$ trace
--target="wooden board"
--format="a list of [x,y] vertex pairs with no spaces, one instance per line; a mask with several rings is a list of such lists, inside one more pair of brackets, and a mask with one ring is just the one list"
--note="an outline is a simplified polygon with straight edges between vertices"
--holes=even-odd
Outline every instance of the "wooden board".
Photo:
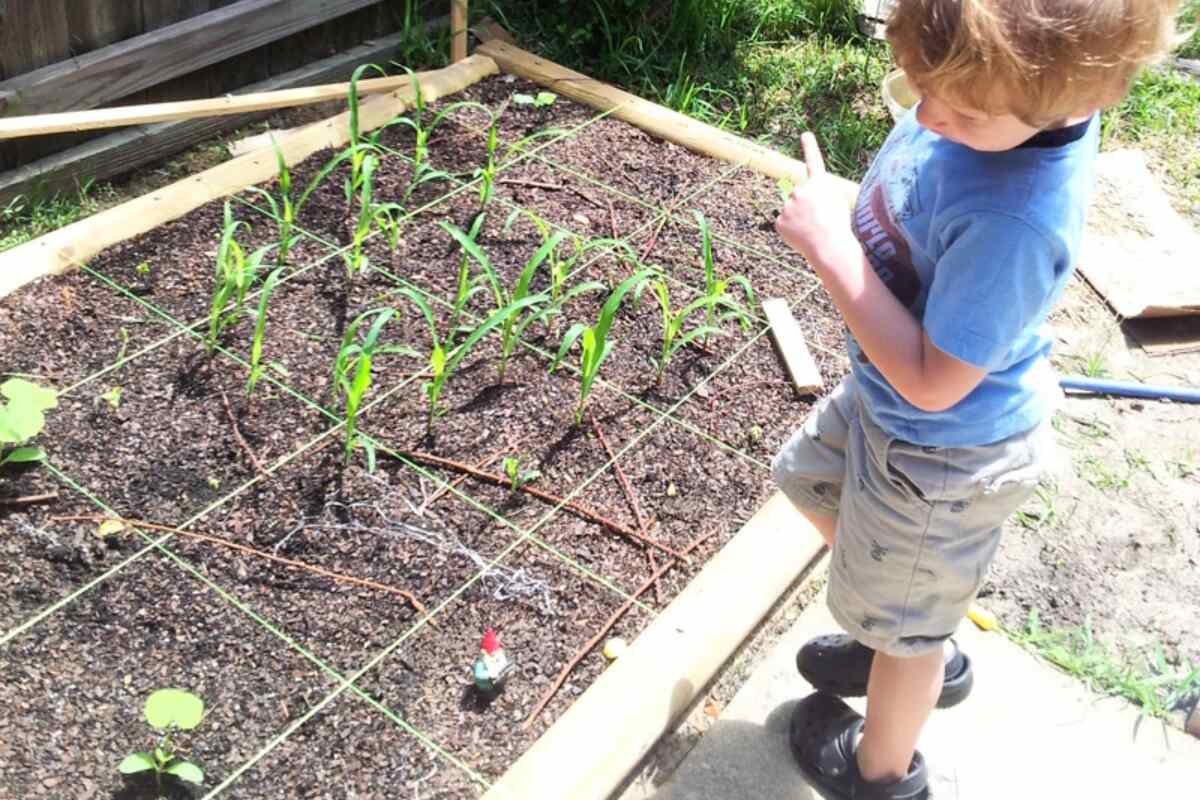
[[[227,162],[53,232],[0,254],[0,298],[43,276],[60,273],[80,265],[113,244],[124,241],[181,216],[210,201],[238,192],[253,184],[273,178],[278,173],[274,152],[258,151]],[[305,128],[278,140],[286,162],[292,166],[324,148],[344,146],[349,136],[349,111]],[[458,91],[498,71],[495,61],[483,56],[471,56],[458,64],[419,75],[424,97],[430,102]],[[366,131],[374,130],[409,108],[415,97],[410,89],[371,98],[360,106],[360,129]]]
[[[492,57],[503,70],[543,85],[552,91],[612,115],[664,139],[709,156],[740,165],[777,179],[786,178],[798,182],[808,176],[803,162],[638,97],[541,58],[496,37],[480,45],[477,52]],[[854,183],[839,179],[845,182],[847,195]]]
[[1078,265],[1079,270],[1120,316],[1126,319],[1200,314],[1200,270],[1196,266],[1200,257],[1200,235],[1176,212],[1148,169],[1143,154],[1133,149],[1104,153],[1099,158],[1097,184],[1089,214]]
[[[52,155],[0,175],[0,205],[35,188],[51,191],[71,190],[86,179],[104,180],[168,157],[217,133],[243,126],[267,116],[272,112],[255,112],[229,117],[217,117],[177,122],[161,123],[119,132],[90,141],[70,150]],[[358,64],[389,59],[403,40],[402,34],[395,34],[324,60],[313,63],[246,88],[247,92],[267,91],[349,77]],[[448,25],[448,17],[427,21],[427,29],[439,30]]]
[[380,0],[242,0],[233,4],[85,54],[77,58],[61,61],[0,83],[0,92],[12,92],[17,95],[4,112],[25,114],[93,108],[214,63],[251,50],[311,26],[373,4]]
[[815,394],[824,388],[823,380],[807,346],[803,333],[791,312],[787,302],[781,298],[772,298],[763,302],[762,306],[770,325],[776,344],[788,370],[797,393],[801,395],[810,395]]
[[465,58],[468,54],[468,0],[450,0],[451,6],[451,63],[455,63]]
[[[223,97],[48,114],[29,115],[0,120],[0,140],[13,138],[138,125],[273,110],[338,100],[347,96],[351,84],[346,82],[334,84],[238,94]],[[409,82],[407,75],[360,80],[357,85],[360,96],[399,90]]]
[[484,795],[485,800],[604,800],[707,685],[727,659],[779,599],[817,561],[824,549],[824,540],[782,493],[776,493],[636,639],[631,646]]

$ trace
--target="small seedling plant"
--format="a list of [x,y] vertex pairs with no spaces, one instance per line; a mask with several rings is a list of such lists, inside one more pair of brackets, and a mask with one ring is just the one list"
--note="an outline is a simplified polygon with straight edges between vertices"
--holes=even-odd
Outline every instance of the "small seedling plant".
[[278,239],[276,247],[276,258],[279,265],[286,265],[292,248],[300,237],[295,231],[295,225],[303,208],[318,188],[338,166],[352,157],[356,151],[348,149],[330,159],[316,174],[298,197],[294,197],[292,178],[282,150],[272,138],[272,143],[278,166],[277,181],[278,195],[257,187],[252,187],[251,191],[262,196],[266,201],[278,226]]
[[[341,397],[345,421],[344,453],[348,460],[356,446],[362,446],[367,454],[369,472],[375,472],[375,450],[372,440],[357,433],[357,421],[362,402],[372,384],[372,368],[377,359],[385,355],[418,355],[410,347],[397,344],[386,344],[380,341],[384,326],[397,314],[393,308],[382,308],[362,313],[351,322],[347,328],[333,368],[333,382],[335,390]],[[360,329],[370,321],[370,325],[362,342],[358,341]]]
[[208,332],[204,340],[206,349],[210,355],[214,351],[221,336],[230,327],[237,322],[244,310],[245,300],[266,255],[275,245],[268,245],[258,249],[248,257],[236,239],[238,232],[246,223],[233,219],[230,202],[226,201],[224,208],[224,225],[216,259],[214,290],[210,306]]
[[677,311],[672,311],[670,300],[669,288],[664,278],[656,277],[638,288],[639,295],[642,288],[648,285],[658,301],[662,316],[662,347],[656,366],[655,383],[660,383],[671,360],[677,352],[698,338],[722,334],[721,328],[702,324],[685,332],[684,327],[687,319],[698,312],[708,313],[714,305],[723,306],[730,309],[731,313],[740,313],[740,308],[727,296],[703,296],[685,305]]
[[[502,229],[505,234],[509,232],[517,218],[524,215],[533,224],[541,238],[543,247],[554,238],[560,244],[567,238],[571,239],[573,251],[569,257],[563,257],[560,246],[551,247],[547,254],[546,261],[549,278],[552,310],[547,316],[559,314],[564,306],[573,298],[590,291],[605,290],[606,286],[598,281],[590,281],[578,284],[570,289],[566,290],[566,281],[581,257],[590,250],[607,246],[626,247],[625,243],[611,239],[592,239],[582,243],[578,237],[569,234],[559,238],[558,233],[548,222],[527,209],[517,209],[508,216]],[[627,253],[636,258],[630,247]]]
[[615,288],[602,307],[595,323],[590,326],[583,323],[575,323],[566,333],[549,371],[554,373],[576,341],[580,341],[581,346],[580,365],[580,388],[579,401],[575,411],[576,424],[581,424],[586,403],[600,368],[612,350],[614,343],[609,337],[611,325],[623,299],[628,293],[656,275],[653,269],[642,269],[628,277]]
[[545,317],[546,312],[550,310],[550,295],[543,293],[531,293],[531,284],[536,271],[552,251],[556,249],[566,237],[566,233],[558,232],[540,247],[529,259],[512,288],[505,287],[485,252],[472,237],[452,224],[442,221],[440,225],[481,268],[481,278],[492,292],[496,311],[530,300],[519,309],[505,318],[501,331],[501,354],[498,369],[498,382],[503,383],[506,373],[507,364],[517,341],[530,324]]
[[251,397],[264,371],[264,366],[262,362],[263,346],[269,301],[272,294],[285,269],[281,266],[273,270],[268,276],[262,285],[256,317],[251,349],[250,370],[245,389],[247,398]]
[[376,226],[387,233],[390,249],[394,252],[398,242],[403,208],[397,203],[377,203],[374,199],[374,175],[379,163],[378,157],[369,153],[364,160],[359,187],[359,212],[352,234],[351,247],[343,253],[348,275],[352,277],[369,268],[369,258],[363,254],[363,246]]
[[[411,128],[414,134],[412,162],[412,176],[403,198],[406,202],[420,186],[429,181],[449,178],[448,173],[437,169],[429,162],[429,141],[433,132],[451,113],[464,108],[475,108],[481,110],[491,118],[494,126],[495,118],[487,107],[475,101],[461,101],[448,104],[439,110],[427,124],[425,120],[427,103],[419,81],[411,69],[404,67],[410,77],[413,90],[413,112],[411,116],[398,116],[384,126],[401,125]],[[378,139],[379,132],[374,133],[374,142]],[[352,123],[356,124],[356,119],[352,119]]]
[[411,287],[400,287],[395,293],[413,303],[420,311],[426,320],[432,342],[426,364],[431,377],[423,386],[429,404],[428,408],[427,429],[431,430],[436,417],[443,413],[439,403],[444,387],[463,359],[488,332],[502,324],[511,316],[519,313],[541,301],[539,297],[526,297],[494,312],[491,316],[469,332],[461,343],[451,346],[447,340],[439,335],[437,321],[429,302]]
[[503,469],[510,482],[510,491],[515,493],[525,486],[541,478],[543,474],[537,469],[521,470],[521,457],[506,457],[503,462]]
[[[750,326],[750,317],[746,310],[727,296],[731,283],[741,287],[747,302],[752,307],[755,303],[755,296],[749,280],[741,275],[731,275],[722,279],[717,277],[714,262],[711,231],[702,212],[696,211],[695,216],[701,235],[702,252],[705,276],[705,298],[709,301],[706,307],[706,327],[715,330],[722,321],[736,318],[743,331],[748,331]],[[707,346],[709,336],[705,333],[702,343]],[[725,308],[724,314],[719,310]]]
[[494,195],[494,185],[497,167],[496,154],[499,142],[499,136],[498,129],[500,112],[492,116],[492,120],[488,127],[486,142],[486,151],[485,162],[483,166],[475,170],[473,177],[480,181],[479,198],[481,211],[487,207]]
[[145,700],[144,715],[147,722],[157,733],[157,741],[150,752],[136,752],[124,758],[117,768],[122,774],[133,775],[153,770],[157,795],[163,796],[163,775],[169,775],[183,781],[199,785],[203,783],[203,772],[200,767],[180,757],[174,740],[178,732],[195,729],[203,719],[204,705],[202,699],[187,691],[173,688],[156,690]]
[[13,377],[0,384],[0,395],[5,399],[0,404],[0,467],[8,464],[37,462],[45,460],[45,453],[42,448],[25,444],[40,434],[45,424],[45,412],[57,407],[57,391],[40,386],[25,379]]

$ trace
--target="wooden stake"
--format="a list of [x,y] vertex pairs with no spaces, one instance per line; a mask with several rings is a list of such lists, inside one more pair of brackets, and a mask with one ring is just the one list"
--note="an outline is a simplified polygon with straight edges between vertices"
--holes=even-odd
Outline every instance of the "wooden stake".
[[[0,140],[63,133],[240,114],[322,103],[346,98],[351,84],[347,82],[215,98],[25,116],[0,119]],[[360,95],[377,94],[407,89],[411,83],[410,76],[391,77],[360,80],[357,85]],[[418,80],[429,73],[417,73]]]
[[468,57],[468,0],[451,0],[451,63],[456,63]]
[[815,394],[823,389],[823,379],[808,349],[803,334],[786,301],[781,298],[773,298],[763,302],[762,306],[769,322],[776,343],[798,394],[803,395]]

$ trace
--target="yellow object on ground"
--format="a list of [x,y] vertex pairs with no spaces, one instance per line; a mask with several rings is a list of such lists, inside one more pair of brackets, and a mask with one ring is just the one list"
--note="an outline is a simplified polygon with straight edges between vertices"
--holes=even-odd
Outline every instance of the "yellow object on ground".
[[991,631],[997,626],[997,617],[991,612],[974,603],[972,603],[967,612],[967,616],[976,626],[985,631]]
[[621,656],[628,648],[626,641],[620,638],[612,638],[607,641],[604,647],[603,652],[604,656],[611,662]]

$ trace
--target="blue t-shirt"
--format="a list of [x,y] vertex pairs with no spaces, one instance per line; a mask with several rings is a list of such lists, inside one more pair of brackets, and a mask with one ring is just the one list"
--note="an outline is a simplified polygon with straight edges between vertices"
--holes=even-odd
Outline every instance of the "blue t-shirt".
[[1098,115],[1072,130],[1044,132],[1020,147],[1000,152],[980,152],[950,141],[920,126],[910,111],[890,134],[862,184],[852,225],[874,270],[899,300],[911,310],[937,348],[988,373],[981,383],[956,405],[942,412],[925,412],[906,401],[874,367],[851,334],[848,341],[851,366],[867,411],[880,427],[899,439],[926,446],[971,446],[991,443],[1033,428],[1051,412],[1058,386],[1047,356],[1052,342],[1043,322],[1071,275],[1080,244],[1098,149]]

